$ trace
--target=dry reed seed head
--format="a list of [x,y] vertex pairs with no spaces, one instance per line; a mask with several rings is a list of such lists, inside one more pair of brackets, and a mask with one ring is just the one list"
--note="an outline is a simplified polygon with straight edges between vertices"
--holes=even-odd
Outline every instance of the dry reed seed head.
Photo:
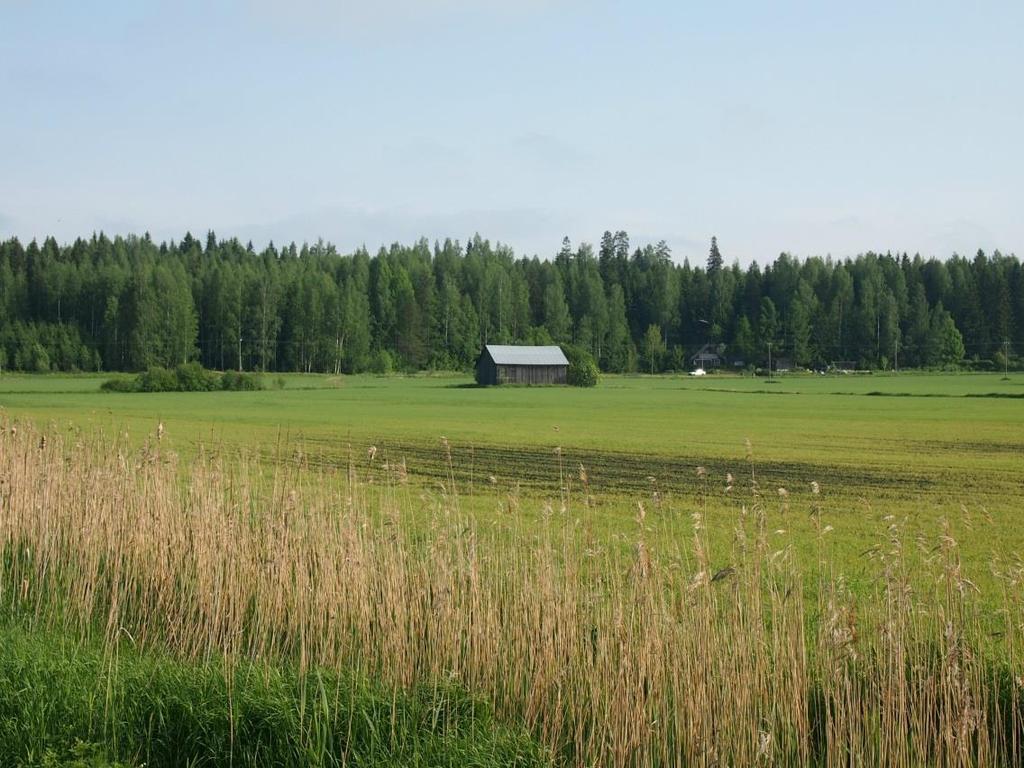
[[553,454],[559,456],[561,456],[562,452],[562,450],[561,446],[556,446],[553,450]]
[[815,495],[820,495],[820,484],[816,481],[811,481],[810,485],[812,494]]
[[691,592],[695,591],[710,584],[710,580],[707,571],[701,570],[695,574],[688,585],[687,589]]
[[757,760],[760,761],[769,762],[772,750],[772,746],[773,738],[771,732],[759,731],[758,735]]
[[587,472],[582,463],[579,463],[578,474],[580,482],[586,484],[588,481],[588,476]]
[[650,554],[642,540],[637,543],[637,555],[636,566],[638,575],[642,578],[646,578],[650,575],[651,569],[651,563]]
[[489,484],[494,485],[498,484],[497,483],[497,477],[492,474],[493,475],[488,475],[487,481],[488,479]]
[[161,419],[158,423],[156,433],[157,440],[161,441],[164,434],[165,429],[164,424]]
[[705,479],[707,475],[707,471],[705,467],[699,465],[696,469],[696,476],[700,479]]
[[638,510],[637,521],[639,522],[643,522],[646,516],[646,509],[641,501],[637,501],[637,506]]
[[753,452],[751,440],[745,437],[744,442],[746,459],[749,461],[753,458]]
[[372,462],[375,458],[377,454],[378,448],[374,445],[370,445],[367,450],[367,456],[368,460]]

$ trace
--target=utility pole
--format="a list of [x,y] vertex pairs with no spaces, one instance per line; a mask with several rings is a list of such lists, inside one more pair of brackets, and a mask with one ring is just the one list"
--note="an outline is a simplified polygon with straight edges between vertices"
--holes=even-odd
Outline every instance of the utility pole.
[[1008,367],[1009,345],[1009,340],[1003,340],[1004,360],[1004,379],[1008,379]]
[[768,365],[769,381],[772,381],[772,353],[771,355],[772,347],[772,341],[767,342],[768,352]]
[[894,349],[895,355],[894,354],[895,360],[894,364],[895,368],[895,371],[898,375],[899,371],[898,357],[899,353],[899,335],[898,330],[895,336],[895,345]]

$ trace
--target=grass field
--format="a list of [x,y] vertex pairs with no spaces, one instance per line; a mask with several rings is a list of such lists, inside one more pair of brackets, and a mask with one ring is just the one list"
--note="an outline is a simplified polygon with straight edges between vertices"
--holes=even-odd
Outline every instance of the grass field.
[[[932,530],[942,517],[960,518],[963,509],[995,519],[1000,547],[1024,549],[1024,530],[1016,522],[1024,495],[1024,376],[904,374],[896,375],[786,376],[774,381],[734,376],[684,377],[606,377],[597,388],[475,388],[467,378],[455,376],[383,377],[280,376],[277,388],[251,393],[116,394],[99,392],[102,376],[0,376],[0,407],[6,415],[112,433],[126,431],[140,441],[163,421],[167,446],[190,456],[199,444],[237,446],[277,459],[302,451],[309,461],[339,468],[363,460],[372,445],[380,461],[402,462],[410,477],[431,483],[454,473],[463,494],[485,511],[513,484],[526,499],[556,499],[584,466],[591,492],[602,507],[598,522],[613,534],[632,519],[633,504],[656,493],[661,501],[691,500],[698,491],[696,467],[705,467],[715,500],[722,502],[727,472],[739,478],[749,474],[746,441],[752,445],[759,483],[773,492],[785,487],[789,507],[806,510],[812,480],[820,484],[841,547],[861,552],[885,515],[906,515],[923,530]],[[969,553],[984,558],[991,536],[966,541]],[[799,533],[806,521],[794,514],[786,527]],[[448,439],[453,464],[440,443]]]
[[[779,765],[1005,765],[1024,760],[1024,621],[1021,513],[1024,434],[1024,379],[977,374],[781,378],[608,377],[596,388],[476,388],[460,376],[374,377],[284,376],[280,388],[240,393],[115,394],[99,392],[100,376],[0,377],[0,637],[10,652],[0,665],[0,727],[17,752],[0,752],[0,765],[202,764],[229,756],[239,764],[342,764]],[[184,712],[200,736],[183,752],[173,722]]]
[[1011,476],[1024,447],[1024,375],[1005,381],[997,375],[905,375],[824,378],[792,376],[773,383],[751,378],[607,378],[596,389],[546,388],[474,388],[467,379],[452,377],[357,377],[283,376],[284,389],[250,393],[111,394],[99,392],[100,377],[0,377],[0,407],[9,415],[146,434],[163,420],[169,441],[186,452],[202,441],[268,447],[282,440],[319,447],[327,457],[371,445],[396,449],[435,446],[444,435],[458,448],[481,447],[496,452],[495,462],[481,464],[481,472],[519,468],[504,458],[524,449],[548,452],[556,447],[591,455],[652,457],[660,465],[667,459],[684,468],[710,463],[725,465],[745,458],[745,441],[751,440],[765,469],[793,467],[797,481],[814,474],[819,481],[865,482],[902,496],[929,490],[967,497],[990,490],[998,497],[1017,480]]

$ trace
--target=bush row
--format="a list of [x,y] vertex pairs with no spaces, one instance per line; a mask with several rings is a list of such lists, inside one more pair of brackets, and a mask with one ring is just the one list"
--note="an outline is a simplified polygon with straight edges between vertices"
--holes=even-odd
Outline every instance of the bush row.
[[209,391],[252,391],[264,389],[263,378],[257,374],[232,371],[221,373],[205,369],[196,362],[180,364],[173,369],[153,367],[131,378],[116,378],[104,382],[101,388],[105,391],[116,392],[186,392]]

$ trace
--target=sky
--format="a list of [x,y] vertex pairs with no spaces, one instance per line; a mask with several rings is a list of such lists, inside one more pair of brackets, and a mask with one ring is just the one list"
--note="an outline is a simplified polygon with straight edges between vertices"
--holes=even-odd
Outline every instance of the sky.
[[704,261],[713,234],[728,262],[768,262],[780,253],[845,257],[873,249],[943,257],[984,249],[1024,255],[1024,2],[810,2],[538,0],[210,0],[199,2],[0,0],[0,237],[73,239],[100,231],[180,239],[186,230],[263,243],[328,239],[344,251],[425,237],[467,240],[474,233],[512,246],[518,254],[552,256],[564,237],[596,244],[605,230],[626,230],[636,245],[665,239],[678,260]]

